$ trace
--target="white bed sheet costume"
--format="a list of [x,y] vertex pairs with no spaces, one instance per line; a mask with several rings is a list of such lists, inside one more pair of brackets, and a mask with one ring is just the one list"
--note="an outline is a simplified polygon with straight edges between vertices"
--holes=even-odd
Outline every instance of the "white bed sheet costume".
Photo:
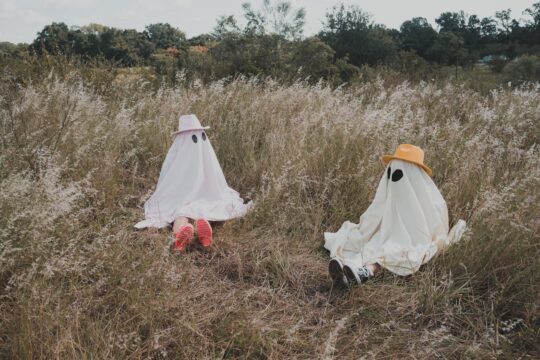
[[[358,224],[346,221],[336,233],[325,232],[325,248],[330,251],[330,256],[353,268],[358,268],[376,263],[396,274],[402,276],[409,275],[417,271],[421,265],[426,263],[439,251],[460,239],[465,228],[465,221],[459,220],[449,233],[448,206],[427,171],[411,162],[393,158],[388,163],[384,174],[379,183],[373,202],[362,215]],[[412,151],[420,150],[423,163],[423,151],[415,146]],[[402,150],[413,146],[404,143]],[[432,171],[424,166],[430,172]]]
[[173,133],[174,139],[163,164],[155,191],[145,204],[145,219],[134,226],[139,229],[149,227],[168,227],[177,217],[185,217],[193,219],[205,219],[211,221],[225,221],[245,215],[251,207],[251,202],[245,204],[239,193],[229,187],[212,146],[205,132],[208,127],[202,127],[199,121],[195,115],[182,115],[179,120],[179,130]]

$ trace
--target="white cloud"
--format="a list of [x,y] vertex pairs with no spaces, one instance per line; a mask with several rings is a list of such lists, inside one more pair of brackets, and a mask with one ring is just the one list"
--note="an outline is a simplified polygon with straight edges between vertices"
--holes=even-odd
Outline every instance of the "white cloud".
[[15,2],[15,0],[3,0],[1,1],[0,2],[0,15],[8,14],[16,9]]

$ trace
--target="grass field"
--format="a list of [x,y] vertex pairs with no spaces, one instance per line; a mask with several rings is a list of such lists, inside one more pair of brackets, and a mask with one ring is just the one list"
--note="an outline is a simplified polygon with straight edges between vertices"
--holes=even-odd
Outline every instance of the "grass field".
[[[538,87],[503,88],[482,94],[458,85],[430,83],[392,85],[379,80],[348,88],[332,89],[321,84],[313,86],[300,82],[285,86],[269,80],[243,79],[152,90],[149,85],[137,79],[98,86],[82,82],[76,72],[58,78],[54,75],[21,85],[3,78],[0,91],[0,358],[54,359],[267,358],[274,359],[403,358],[537,358],[540,354],[540,92]],[[426,149],[426,162],[434,169],[434,179],[448,203],[451,223],[462,217],[469,225],[463,240],[407,279],[384,272],[366,285],[348,290],[332,288],[326,269],[328,256],[322,247],[324,231],[336,231],[344,220],[356,221],[369,204],[384,168],[378,157],[393,150],[400,143],[414,143]],[[194,113],[211,128],[208,133],[230,185],[255,201],[255,209],[244,219],[228,222],[216,229],[216,245],[208,251],[194,248],[179,257],[168,253],[169,231],[136,231],[132,226],[143,217],[142,205],[153,190],[179,114]]]

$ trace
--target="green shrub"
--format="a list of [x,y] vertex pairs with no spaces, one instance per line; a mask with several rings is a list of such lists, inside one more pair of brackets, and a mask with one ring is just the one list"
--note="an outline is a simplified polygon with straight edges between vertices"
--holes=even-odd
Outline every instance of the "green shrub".
[[504,68],[504,73],[506,77],[506,80],[514,84],[520,84],[526,82],[535,82],[540,81],[540,56],[536,55],[524,55],[515,59],[507,64]]

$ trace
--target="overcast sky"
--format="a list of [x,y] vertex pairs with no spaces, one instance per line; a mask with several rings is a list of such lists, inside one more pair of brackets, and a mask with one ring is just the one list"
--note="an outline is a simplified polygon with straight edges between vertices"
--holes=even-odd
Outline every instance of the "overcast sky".
[[[213,30],[217,17],[224,15],[241,15],[241,4],[246,0],[29,0],[0,0],[0,41],[21,42],[31,42],[38,31],[51,22],[63,22],[70,26],[96,23],[121,28],[134,28],[142,31],[145,25],[160,22],[165,22],[181,29],[190,37]],[[494,15],[495,11],[510,8],[514,18],[523,18],[522,11],[530,6],[536,1],[512,0],[492,0],[488,1],[458,0],[449,1],[435,0],[382,0],[360,1],[318,0],[290,0],[294,8],[303,7],[307,10],[305,34],[310,35],[320,31],[325,12],[337,3],[356,4],[372,15],[374,21],[397,29],[402,22],[416,16],[426,17],[433,25],[435,19],[441,12],[463,10],[467,13],[482,17]],[[253,7],[258,8],[263,0],[252,0]]]

